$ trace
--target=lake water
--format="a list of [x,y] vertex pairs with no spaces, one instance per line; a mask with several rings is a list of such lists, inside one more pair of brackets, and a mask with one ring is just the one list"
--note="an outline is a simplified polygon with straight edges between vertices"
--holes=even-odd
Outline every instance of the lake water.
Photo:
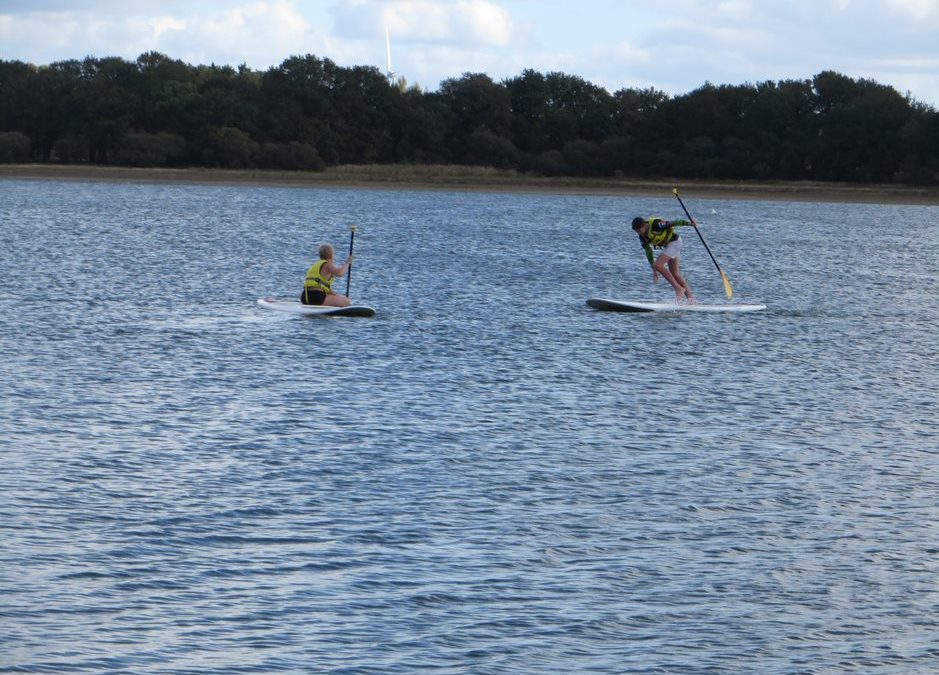
[[[765,302],[766,312],[736,315],[600,313],[585,306],[588,296],[668,300],[668,286],[655,286],[629,222],[634,215],[683,216],[672,195],[650,198],[14,181],[0,180],[0,672],[329,672],[333,673],[932,672],[939,670],[939,456],[935,422],[939,381],[939,207],[684,200],[742,301]],[[267,312],[254,304],[259,296],[295,297],[320,242],[331,241],[344,260],[351,225],[357,225],[351,295],[379,311],[374,319],[310,319]],[[684,272],[702,301],[722,300],[721,279],[694,232],[685,232]]]

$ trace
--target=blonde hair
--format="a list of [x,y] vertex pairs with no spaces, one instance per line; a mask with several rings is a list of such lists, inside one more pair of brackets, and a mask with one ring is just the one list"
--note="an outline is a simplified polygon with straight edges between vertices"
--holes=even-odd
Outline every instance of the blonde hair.
[[332,245],[327,244],[323,244],[319,246],[318,252],[320,259],[328,259],[334,256],[334,249]]

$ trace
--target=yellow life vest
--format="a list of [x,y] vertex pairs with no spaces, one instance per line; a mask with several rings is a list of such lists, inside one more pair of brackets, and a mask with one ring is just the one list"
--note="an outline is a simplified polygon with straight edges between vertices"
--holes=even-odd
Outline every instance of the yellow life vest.
[[662,218],[657,216],[650,216],[647,220],[650,224],[649,230],[647,235],[649,243],[654,247],[659,248],[663,248],[666,246],[678,236],[674,231],[674,226],[670,223]]
[[320,290],[328,294],[332,291],[331,287],[335,277],[328,279],[323,275],[322,268],[328,261],[323,258],[312,265],[306,274],[306,278],[304,284],[304,288]]

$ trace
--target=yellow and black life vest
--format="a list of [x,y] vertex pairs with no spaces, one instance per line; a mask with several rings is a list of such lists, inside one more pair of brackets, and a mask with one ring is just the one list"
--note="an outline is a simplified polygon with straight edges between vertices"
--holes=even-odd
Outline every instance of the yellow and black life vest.
[[307,272],[304,287],[306,289],[320,290],[328,294],[331,293],[331,288],[334,278],[327,279],[323,274],[322,268],[329,261],[322,259],[314,263]]
[[657,248],[663,248],[679,236],[674,232],[674,225],[660,217],[654,216],[650,216],[647,220],[650,224],[649,230],[647,235],[648,243]]

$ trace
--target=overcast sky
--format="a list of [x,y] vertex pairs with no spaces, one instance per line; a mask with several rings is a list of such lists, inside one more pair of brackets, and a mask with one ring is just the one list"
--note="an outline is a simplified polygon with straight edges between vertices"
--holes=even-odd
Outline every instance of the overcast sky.
[[442,80],[469,72],[485,72],[498,81],[531,68],[545,73],[555,71],[579,76],[612,92],[623,87],[653,87],[673,95],[690,92],[705,83],[732,84],[787,79],[807,79],[826,69],[890,85],[920,101],[939,108],[939,0],[589,0],[234,0],[164,0],[0,0],[0,59],[44,64],[71,58],[120,56],[130,60],[151,49],[193,64],[245,64],[254,69],[266,69],[292,55],[311,53],[345,66],[370,65],[386,70],[385,29],[390,32],[393,68],[410,82],[435,91]]

